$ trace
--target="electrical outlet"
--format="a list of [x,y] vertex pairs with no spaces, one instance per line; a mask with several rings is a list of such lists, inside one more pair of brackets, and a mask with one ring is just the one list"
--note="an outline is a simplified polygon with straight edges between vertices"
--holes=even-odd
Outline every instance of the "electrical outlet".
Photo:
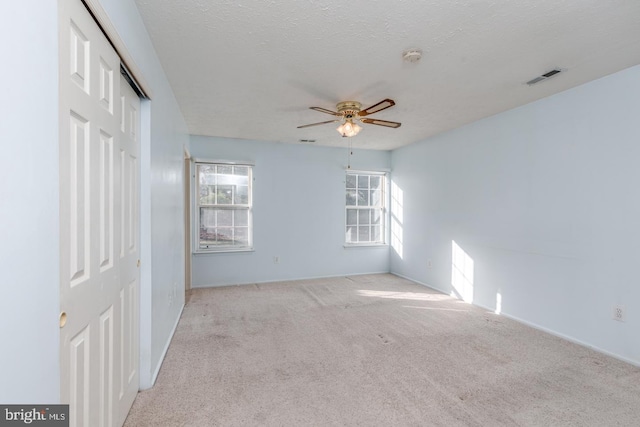
[[432,261],[433,260],[429,259],[427,261],[427,268],[430,269],[432,268]]
[[613,314],[612,312],[613,319],[621,322],[625,322],[626,320],[625,307],[621,305],[615,305],[613,308]]
[[274,264],[278,264],[280,263],[280,259],[279,256],[274,256],[273,259]]

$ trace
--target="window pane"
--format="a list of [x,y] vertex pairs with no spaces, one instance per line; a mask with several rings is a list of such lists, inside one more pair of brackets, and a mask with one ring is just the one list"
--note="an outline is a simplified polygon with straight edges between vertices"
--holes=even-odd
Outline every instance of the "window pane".
[[204,248],[215,245],[216,244],[215,237],[215,228],[205,229],[200,228],[200,248]]
[[208,205],[215,204],[215,185],[201,185],[200,188],[199,203],[202,205]]
[[223,174],[218,174],[217,177],[217,183],[218,185],[222,185],[229,186],[234,184],[234,177],[233,175]]
[[236,227],[241,226],[248,226],[248,210],[235,210],[234,213],[234,224]]
[[367,175],[358,175],[358,189],[368,189],[369,187],[369,176]]
[[237,186],[235,187],[236,191],[234,199],[234,204],[241,204],[245,205],[248,204],[248,186]]
[[346,177],[346,188],[349,189],[355,189],[356,187],[356,177],[357,176],[348,174]]
[[368,209],[362,209],[358,211],[358,221],[359,225],[366,225],[370,224],[370,210]]
[[353,226],[355,227],[347,227],[345,239],[347,243],[356,243],[357,241],[357,227]]
[[234,166],[233,169],[233,174],[236,175],[240,176],[244,176],[248,177],[249,167],[245,166]]
[[371,241],[374,242],[382,242],[381,233],[381,226],[372,226],[371,229]]
[[382,212],[378,209],[374,210],[372,210],[371,215],[371,223],[374,224],[380,224],[381,222]]
[[199,183],[202,185],[216,185],[215,165],[199,165],[198,167],[199,179]]
[[347,190],[346,195],[346,205],[349,206],[355,206],[356,204],[356,191],[354,190]]
[[370,193],[370,202],[371,206],[380,206],[382,203],[382,199],[381,201],[382,194],[381,190],[371,190]]
[[244,246],[248,246],[249,242],[248,241],[248,227],[235,227],[234,245]]
[[357,190],[358,196],[357,205],[360,206],[369,206],[369,191],[367,190]]
[[370,176],[370,187],[372,190],[375,189],[381,189],[381,177],[379,176]]
[[232,244],[233,240],[233,228],[231,227],[219,227],[215,230],[217,230],[216,236],[216,240],[218,245],[228,245]]
[[216,210],[211,208],[200,208],[200,222],[201,228],[208,228],[215,227],[215,216]]
[[232,200],[232,193],[233,187],[229,185],[218,185],[216,195],[217,193],[217,204],[231,204]]
[[200,208],[200,228],[199,232],[200,242],[200,247],[215,244],[216,237],[215,220],[215,209],[205,208]]
[[218,165],[217,168],[217,173],[221,175],[231,175],[233,170],[233,167],[229,165]]
[[218,210],[217,213],[217,224],[215,224],[219,227],[229,227],[233,226],[233,211],[229,210]]
[[347,226],[353,225],[357,225],[357,210],[355,209],[348,209],[347,211],[347,215],[346,222]]
[[249,181],[247,176],[242,176],[234,175],[232,181],[233,184],[238,186],[242,185],[243,186],[249,185],[248,184]]
[[358,241],[361,242],[366,242],[370,241],[370,231],[369,226],[359,226],[358,229]]

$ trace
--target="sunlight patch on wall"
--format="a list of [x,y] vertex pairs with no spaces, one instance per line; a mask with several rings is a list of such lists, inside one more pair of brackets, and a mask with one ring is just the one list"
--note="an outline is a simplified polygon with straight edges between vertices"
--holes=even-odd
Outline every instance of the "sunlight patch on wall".
[[403,259],[403,192],[394,181],[391,184],[391,246],[401,259]]
[[452,239],[452,285],[454,289],[454,294],[466,302],[473,303],[474,260]]

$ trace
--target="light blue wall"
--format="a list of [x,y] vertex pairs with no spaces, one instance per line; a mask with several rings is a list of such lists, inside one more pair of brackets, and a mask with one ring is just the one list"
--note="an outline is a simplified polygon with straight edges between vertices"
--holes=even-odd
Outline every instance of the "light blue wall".
[[59,253],[58,120],[58,19],[56,2],[42,0],[37,2],[0,2],[0,55],[3,59],[0,75],[2,94],[0,100],[0,143],[2,150],[0,157],[0,327],[0,403],[55,403],[59,401]]
[[[636,272],[640,256],[640,65],[545,99],[500,114],[395,151],[392,155],[393,180],[402,192],[402,251],[391,251],[391,271],[412,278],[448,293],[452,293],[452,241],[456,242],[473,261],[474,303],[494,310],[499,293],[502,300],[502,313],[600,349],[640,365],[640,278]],[[626,324],[611,320],[614,304],[626,305]]]
[[[254,252],[234,253],[200,254],[193,256],[193,287],[200,287],[250,283],[375,272],[387,272],[389,268],[389,247],[344,248],[344,185],[347,149],[272,143],[266,142],[191,136],[191,155],[202,159],[247,161],[255,163],[254,174]],[[384,170],[389,168],[390,155],[387,151],[355,150],[352,159],[352,169]],[[280,264],[273,263],[274,255],[280,258]]]
[[[640,359],[640,287],[634,268],[640,252],[639,142],[640,138],[640,67],[628,70],[391,153],[394,179],[403,191],[403,260],[391,251],[391,270],[450,292],[452,238],[475,260],[475,303],[494,308],[497,292],[501,292],[503,312],[600,348],[637,363]],[[59,399],[59,337],[57,319],[59,310],[57,1],[41,0],[34,2],[0,2],[0,53],[16,66],[0,68],[0,79],[6,83],[0,102],[0,139],[3,151],[0,161],[0,221],[2,225],[0,323],[3,349],[0,353],[0,403],[56,403]],[[196,256],[193,284],[201,286],[388,270],[388,250],[377,248],[347,249],[342,248],[344,150],[193,137],[192,151],[196,156],[256,161],[256,252],[249,254]],[[133,0],[101,0],[110,17],[154,91],[154,101],[143,105],[143,122],[149,123],[141,156],[142,278],[141,381],[149,387],[183,303],[181,166],[182,146],[189,144],[186,127]],[[368,169],[389,167],[389,153],[356,151],[354,167]],[[301,236],[303,205],[319,214],[309,236]],[[627,306],[627,323],[611,321],[611,306],[617,302]],[[288,184],[292,194],[316,190],[315,197],[304,196],[302,205],[279,189]],[[272,255],[280,255],[281,264],[273,264]],[[434,261],[431,270],[426,267],[426,259]]]
[[135,0],[99,0],[153,91],[153,100],[142,105],[141,204],[141,324],[140,379],[142,388],[149,388],[155,379],[184,303],[184,212],[183,153],[189,142],[187,128],[172,90],[135,4]]
[[[0,68],[0,78],[5,83],[0,101],[0,140],[2,144],[0,192],[0,219],[3,243],[0,247],[2,293],[0,297],[0,336],[3,340],[0,355],[0,403],[59,403],[59,274],[58,83],[58,2],[47,0],[26,2],[0,2],[0,54],[14,65]],[[141,290],[141,385],[149,388],[184,302],[182,163],[183,146],[188,146],[189,141],[184,121],[133,0],[100,0],[103,6],[153,90],[155,99],[142,105],[143,143],[141,157],[141,247],[142,267]]]

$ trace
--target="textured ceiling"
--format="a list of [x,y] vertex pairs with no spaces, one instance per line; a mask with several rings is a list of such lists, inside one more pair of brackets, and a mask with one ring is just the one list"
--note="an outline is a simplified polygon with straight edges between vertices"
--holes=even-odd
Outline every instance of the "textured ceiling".
[[[541,98],[640,63],[640,0],[332,0],[225,1],[203,0],[136,0],[140,11],[192,134],[296,143],[301,139],[316,139],[318,145],[345,146],[346,142],[335,130],[337,123],[297,130],[298,125],[330,120],[331,116],[307,109],[316,106],[334,110],[337,102],[354,99],[366,107],[388,97],[396,101],[396,106],[371,117],[402,122],[402,128],[392,129],[368,125],[352,141],[357,148],[392,149]],[[536,86],[526,86],[525,82],[558,66],[567,71]],[[402,51],[415,47],[424,50],[422,60],[415,64],[403,62]]]

